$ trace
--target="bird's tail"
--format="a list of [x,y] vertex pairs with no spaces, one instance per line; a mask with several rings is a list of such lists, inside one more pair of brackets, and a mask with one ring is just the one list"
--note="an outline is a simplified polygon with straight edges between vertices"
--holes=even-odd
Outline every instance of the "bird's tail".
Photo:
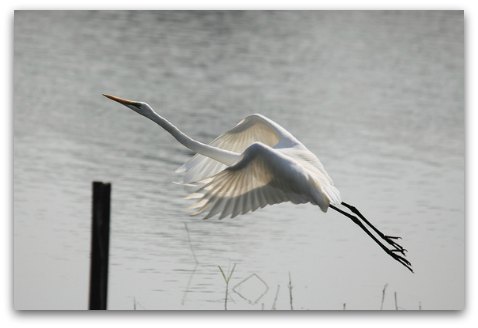
[[331,184],[327,185],[323,188],[323,191],[327,196],[331,205],[340,205],[341,203],[342,202],[340,193],[338,189],[333,185],[329,185]]

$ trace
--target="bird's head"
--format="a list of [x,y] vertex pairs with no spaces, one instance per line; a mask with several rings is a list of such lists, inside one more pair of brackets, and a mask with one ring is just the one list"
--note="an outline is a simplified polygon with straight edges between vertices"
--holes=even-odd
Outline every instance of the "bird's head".
[[129,100],[111,95],[104,94],[102,95],[121,104],[125,106],[142,115],[146,116],[150,113],[154,112],[152,108],[147,104],[148,103]]

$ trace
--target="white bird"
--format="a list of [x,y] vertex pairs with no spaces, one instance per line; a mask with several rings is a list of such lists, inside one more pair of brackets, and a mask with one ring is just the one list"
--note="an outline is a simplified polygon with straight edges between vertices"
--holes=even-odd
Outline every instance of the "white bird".
[[[105,94],[104,96],[120,103],[155,122],[167,131],[178,141],[196,154],[177,170],[183,174],[184,183],[197,188],[188,198],[197,200],[193,207],[193,215],[207,213],[204,220],[218,214],[220,219],[250,212],[266,206],[286,202],[291,202],[296,204],[309,203],[316,205],[324,212],[331,208],[349,218],[363,229],[384,251],[413,272],[410,262],[404,258],[406,250],[393,240],[400,237],[386,236],[376,228],[353,206],[342,201],[338,190],[318,158],[290,133],[278,124],[262,115],[254,114],[246,117],[230,130],[221,135],[209,144],[204,144],[189,137],[167,120],[155,112],[151,106],[143,102],[129,100]],[[342,205],[357,216],[338,208]],[[371,227],[373,234],[366,226]]]

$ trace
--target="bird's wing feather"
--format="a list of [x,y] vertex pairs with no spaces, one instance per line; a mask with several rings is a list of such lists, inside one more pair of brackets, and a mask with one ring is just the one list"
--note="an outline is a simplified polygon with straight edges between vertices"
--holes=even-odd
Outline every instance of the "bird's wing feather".
[[294,158],[300,165],[310,172],[313,172],[313,176],[321,190],[326,194],[329,199],[330,204],[336,205],[340,205],[341,201],[341,196],[339,190],[335,186],[333,181],[318,158],[314,154],[309,151],[304,151],[300,148],[290,148],[282,150],[282,152],[287,155]]
[[[260,142],[271,147],[277,144],[280,140],[282,131],[281,127],[276,125],[261,115],[255,114],[247,117],[238,123],[235,127],[221,135],[211,142],[210,145],[223,149],[239,153],[241,153],[254,142]],[[225,169],[225,165],[203,155],[196,154],[175,172],[182,174],[184,183],[190,183],[205,179]]]
[[306,196],[296,193],[287,188],[287,182],[280,176],[275,175],[270,169],[270,154],[265,154],[262,146],[251,145],[244,153],[243,159],[236,164],[227,168],[213,176],[202,181],[202,186],[194,193],[187,198],[196,199],[196,203],[192,207],[193,215],[195,215],[207,212],[206,219],[218,214],[220,219],[228,216],[233,217],[270,205],[290,201],[297,204],[309,202]]

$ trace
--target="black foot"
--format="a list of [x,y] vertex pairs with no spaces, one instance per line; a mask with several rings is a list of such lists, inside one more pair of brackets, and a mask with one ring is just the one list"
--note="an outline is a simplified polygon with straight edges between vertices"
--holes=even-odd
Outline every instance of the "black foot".
[[388,252],[388,254],[397,261],[401,263],[403,265],[413,273],[414,272],[412,268],[411,267],[411,263],[403,257],[397,254],[393,251]]
[[405,256],[407,255],[404,253],[408,251],[405,249],[400,249],[402,250],[396,249],[392,249],[391,252],[395,252],[400,253]]
[[395,236],[390,236],[384,235],[384,238],[395,239],[403,239],[401,237]]
[[380,235],[384,241],[385,241],[393,247],[396,248],[394,249],[401,252],[406,251],[402,246],[394,241],[394,240],[401,239],[401,237],[388,236],[384,235]]
[[[405,256],[406,249],[395,241],[402,238],[401,237],[395,236],[389,236],[384,234],[368,221],[360,212],[357,208],[352,205],[342,202],[341,204],[347,208],[359,218],[367,225],[384,241],[394,249],[390,249],[381,242],[371,235],[369,231],[366,231],[369,236],[373,238],[389,255],[406,267],[412,272],[411,263],[403,257],[401,256],[402,255]],[[354,222],[360,225],[362,229],[366,230],[364,226],[353,218],[349,216]],[[344,215],[348,216],[347,214]],[[397,254],[400,253],[401,255]],[[341,213],[344,214],[344,212]]]

